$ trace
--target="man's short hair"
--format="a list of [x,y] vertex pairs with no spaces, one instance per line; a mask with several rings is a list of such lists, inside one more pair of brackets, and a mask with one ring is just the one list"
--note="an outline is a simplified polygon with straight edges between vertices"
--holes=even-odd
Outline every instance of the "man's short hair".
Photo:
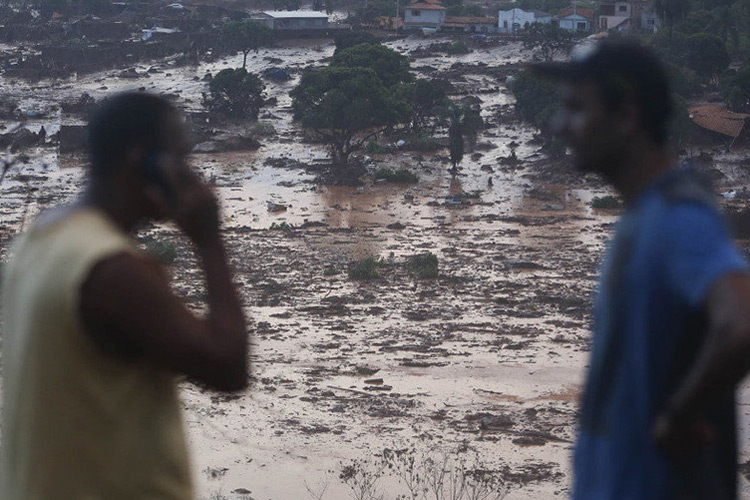
[[533,69],[540,74],[570,82],[592,81],[600,90],[606,106],[610,109],[618,109],[629,100],[637,106],[641,117],[641,124],[651,139],[656,143],[662,145],[667,142],[669,123],[673,107],[672,97],[667,74],[663,65],[652,51],[637,43],[630,41],[602,41],[594,44],[584,45],[574,50],[569,63],[549,63],[533,65]]
[[165,119],[176,112],[176,108],[165,98],[142,92],[129,92],[119,94],[104,101],[95,112],[88,125],[88,136],[91,166],[91,176],[95,178],[105,178],[110,175],[130,148],[138,146],[142,147],[146,154],[163,146],[165,139]]

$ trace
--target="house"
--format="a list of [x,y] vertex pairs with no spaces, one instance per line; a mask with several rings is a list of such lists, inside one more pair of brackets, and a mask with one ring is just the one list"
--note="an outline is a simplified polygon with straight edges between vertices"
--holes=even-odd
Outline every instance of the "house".
[[449,31],[471,33],[485,33],[483,34],[497,33],[497,19],[493,17],[464,17],[455,16],[453,17],[447,17],[441,28],[442,31]]
[[572,31],[591,31],[593,27],[595,15],[593,9],[576,8],[574,5],[572,8],[561,9],[559,15],[559,28],[566,29]]
[[301,11],[265,11],[252,17],[252,19],[267,25],[270,28],[274,30],[299,30],[326,29],[329,27],[328,22],[328,15],[322,12],[314,11]]
[[640,29],[645,32],[649,33],[653,33],[657,32],[660,25],[660,21],[658,17],[652,8],[648,8],[642,10],[640,14]]
[[438,30],[442,27],[446,20],[446,8],[442,6],[438,0],[418,0],[413,2],[405,7],[404,29],[409,30]]
[[621,31],[628,31],[632,28],[633,6],[628,2],[604,2],[599,5],[599,29],[604,31],[614,29]]
[[518,30],[530,24],[536,23],[549,24],[552,22],[552,15],[541,11],[526,11],[519,8],[514,8],[509,10],[501,10],[498,14],[498,32],[509,34],[514,33]]
[[690,119],[701,128],[714,134],[718,134],[726,139],[731,139],[730,146],[740,142],[747,142],[750,138],[750,114],[732,112],[718,105],[703,105],[689,108]]

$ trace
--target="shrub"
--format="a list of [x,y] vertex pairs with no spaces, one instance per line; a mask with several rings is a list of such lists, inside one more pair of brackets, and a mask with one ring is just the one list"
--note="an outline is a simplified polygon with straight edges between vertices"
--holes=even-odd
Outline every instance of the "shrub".
[[353,262],[348,269],[348,275],[350,279],[360,280],[375,279],[380,277],[377,272],[377,268],[379,264],[379,258],[372,256]]
[[457,41],[448,45],[445,49],[446,53],[456,55],[463,54],[467,54],[471,52],[467,45],[462,41]]
[[279,223],[273,222],[269,228],[271,230],[279,230],[285,232],[290,232],[294,230],[295,229],[293,225],[291,225],[284,221],[284,222]]
[[407,271],[418,279],[430,278],[434,278],[438,276],[438,259],[436,255],[430,252],[410,256],[407,260],[406,265]]
[[615,196],[608,195],[601,197],[593,197],[591,204],[592,208],[597,209],[616,209],[620,208],[621,204],[619,200]]
[[251,131],[254,135],[263,136],[274,136],[277,132],[273,124],[269,122],[261,122],[259,121],[252,125]]
[[409,141],[408,148],[414,151],[421,152],[433,152],[438,150],[442,148],[440,144],[434,137],[427,135],[419,135]]
[[417,175],[406,169],[400,169],[395,171],[387,168],[380,168],[375,174],[375,179],[383,179],[388,182],[397,183],[417,183],[419,179]]
[[165,241],[155,241],[147,245],[147,252],[155,258],[163,263],[168,265],[173,263],[176,259],[178,254],[176,246],[174,243]]

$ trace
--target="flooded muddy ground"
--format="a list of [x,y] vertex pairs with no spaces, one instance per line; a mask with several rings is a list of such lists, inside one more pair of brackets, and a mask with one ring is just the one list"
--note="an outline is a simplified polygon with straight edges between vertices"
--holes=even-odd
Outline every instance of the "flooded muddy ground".
[[[311,143],[291,119],[290,92],[304,67],[323,63],[334,51],[330,40],[287,41],[249,56],[249,68],[257,72],[282,63],[294,76],[288,83],[266,82],[268,95],[278,101],[261,112],[261,121],[273,124],[277,135],[258,138],[263,145],[256,151],[193,154],[192,163],[214,183],[221,199],[225,235],[247,313],[252,322],[253,387],[244,395],[218,395],[188,382],[182,384],[183,402],[199,497],[260,500],[347,499],[351,494],[339,477],[343,468],[356,460],[366,470],[377,471],[383,450],[413,449],[418,457],[466,456],[506,484],[509,500],[566,497],[570,489],[570,461],[581,383],[588,356],[591,303],[598,263],[619,212],[591,209],[592,197],[610,194],[598,178],[577,176],[565,161],[547,160],[533,140],[534,131],[515,120],[503,76],[530,56],[514,41],[476,46],[468,55],[447,57],[421,50],[436,40],[411,37],[386,42],[392,48],[415,56],[412,65],[422,77],[447,79],[455,86],[454,97],[478,96],[487,127],[456,178],[449,176],[447,150],[427,154],[402,151],[364,159],[371,171],[381,167],[404,167],[419,175],[419,184],[403,185],[372,181],[357,187],[315,185],[318,165],[328,157],[322,145]],[[239,55],[196,66],[178,66],[169,59],[135,65],[136,80],[118,70],[32,84],[0,78],[1,87],[31,113],[24,126],[35,132],[43,126],[50,137],[66,125],[81,123],[81,116],[60,111],[60,103],[78,99],[84,91],[97,100],[115,91],[140,88],[170,95],[188,111],[200,111],[200,93],[207,88],[202,76],[241,64]],[[78,154],[59,154],[57,144],[48,142],[25,151],[29,163],[7,177],[0,196],[2,257],[7,258],[9,241],[43,208],[71,200],[82,186],[84,158]],[[176,290],[198,311],[206,306],[198,266],[188,244],[170,226],[153,226],[138,235],[146,247],[165,241],[175,249],[170,267]],[[738,210],[748,204],[741,188],[748,183],[747,153],[716,150],[707,166],[721,192],[736,194],[722,202]],[[428,251],[439,259],[438,277],[417,279],[404,265],[409,257]],[[353,261],[371,256],[380,258],[375,279],[353,281],[346,272]],[[747,433],[750,393],[742,392],[743,464],[750,459]],[[403,483],[388,474],[380,481],[388,499],[405,492]],[[742,478],[743,498],[750,498],[750,485]],[[18,123],[6,120],[2,125],[9,131]],[[518,161],[509,160],[513,141]],[[750,251],[750,241],[740,240],[743,250]]]

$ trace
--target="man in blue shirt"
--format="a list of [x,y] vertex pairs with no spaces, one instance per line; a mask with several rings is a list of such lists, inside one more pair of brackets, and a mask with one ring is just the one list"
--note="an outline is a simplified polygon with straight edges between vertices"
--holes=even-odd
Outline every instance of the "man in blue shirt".
[[639,499],[736,499],[736,435],[734,390],[750,367],[750,281],[744,259],[735,248],[709,188],[695,171],[678,165],[667,144],[667,128],[672,106],[664,68],[648,50],[632,43],[605,42],[579,50],[569,63],[537,65],[535,70],[562,82],[562,106],[555,125],[574,150],[578,169],[601,174],[623,198],[626,208],[605,258],[599,290],[595,303],[593,349],[582,403],[580,431],[574,458],[574,500]]

